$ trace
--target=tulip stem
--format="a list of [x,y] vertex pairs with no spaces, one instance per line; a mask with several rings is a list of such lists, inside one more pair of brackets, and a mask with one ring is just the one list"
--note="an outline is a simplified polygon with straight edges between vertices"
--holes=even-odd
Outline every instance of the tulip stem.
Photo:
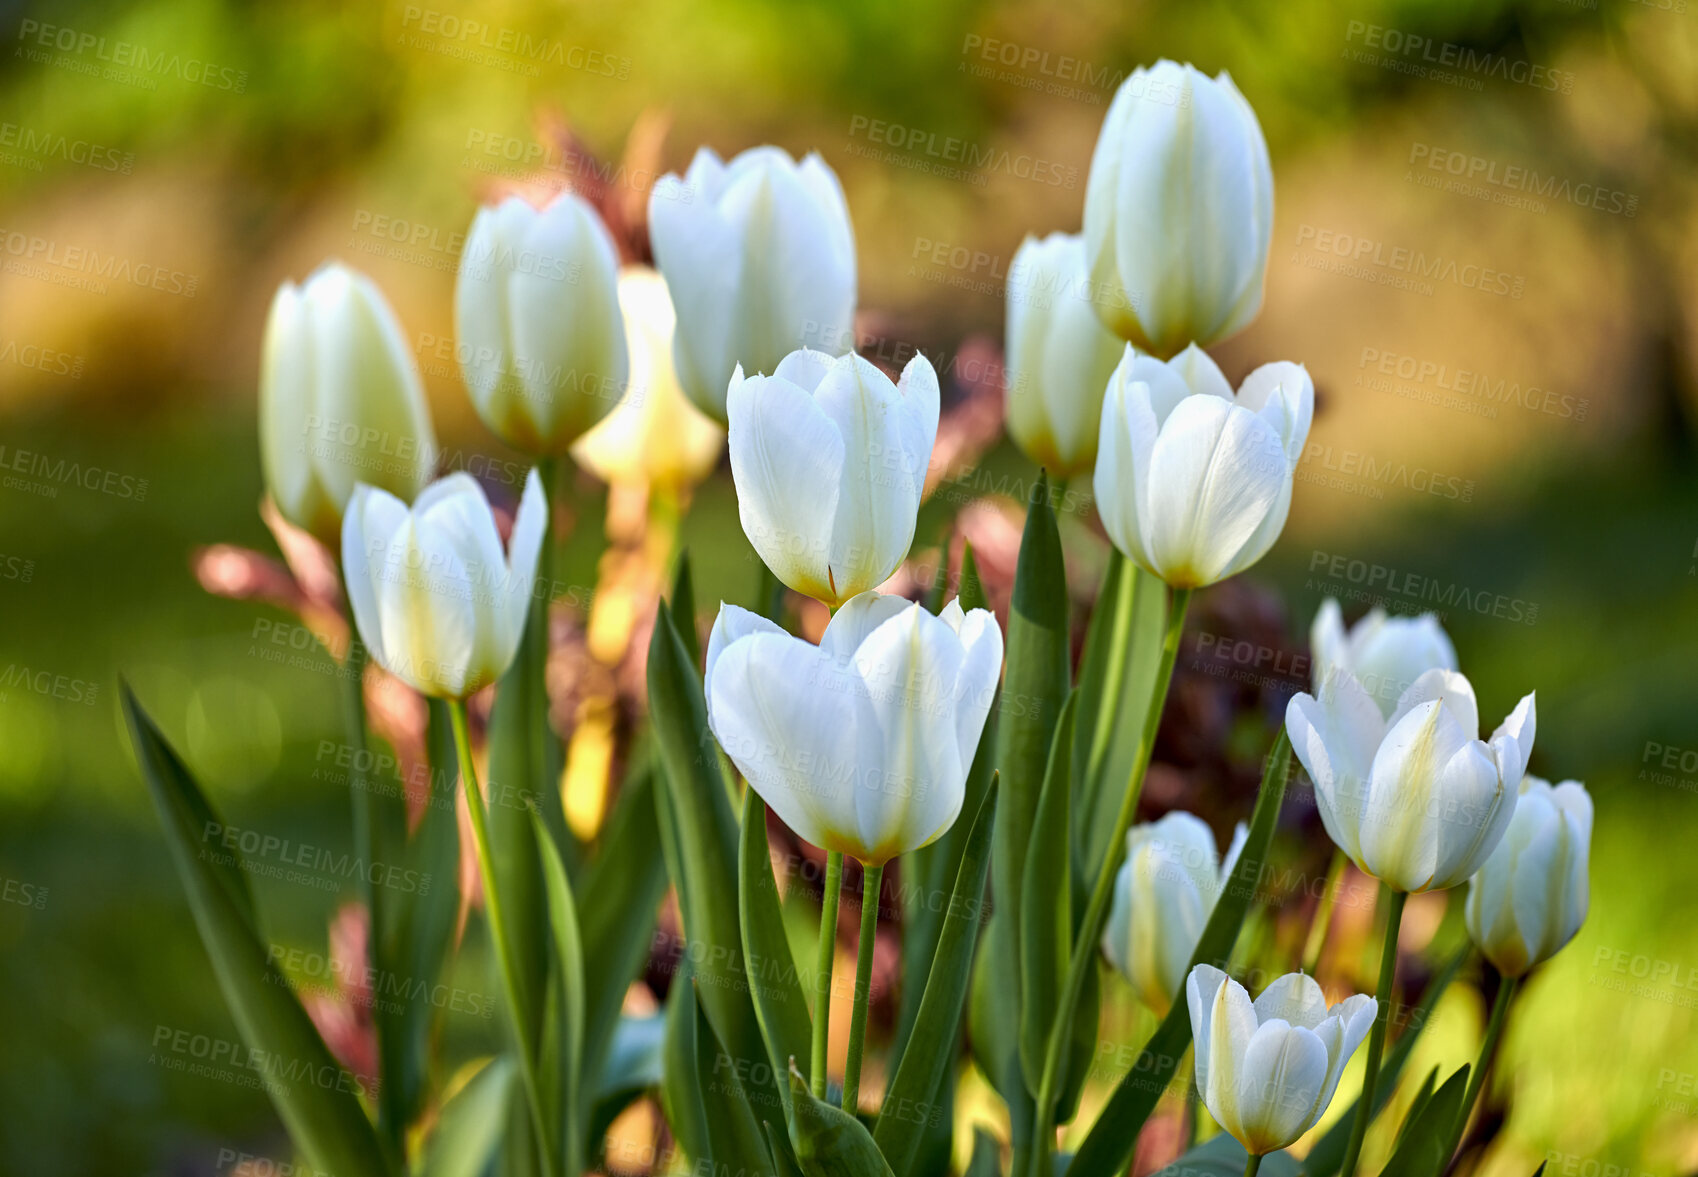
[[822,901],[815,979],[816,1001],[813,1020],[810,1077],[812,1093],[815,1099],[824,1099],[827,1087],[827,1054],[833,970],[843,858],[843,852],[831,850],[828,854]]
[[486,813],[473,762],[466,707],[463,700],[449,699],[449,706],[461,774],[472,824],[485,900],[487,920],[496,951],[514,1031],[521,1070],[545,1177],[554,1177],[556,1170],[548,1125],[540,1095],[536,1064],[530,1046],[525,1041],[517,981],[519,967],[507,934],[488,832]]
[[1118,566],[1119,573],[1113,605],[1110,640],[1098,710],[1087,760],[1085,779],[1093,791],[1102,772],[1119,708],[1125,676],[1130,657],[1130,633],[1134,610],[1135,591],[1138,577],[1136,567],[1115,549],[1110,549],[1110,561]]
[[1353,1177],[1369,1124],[1374,1114],[1374,1100],[1390,1017],[1390,1002],[1396,965],[1398,937],[1404,907],[1408,897],[1406,892],[1394,890],[1382,883],[1380,896],[1385,902],[1386,916],[1381,958],[1376,990],[1377,1010],[1369,1041],[1362,1089],[1343,1164],[1338,1171],[1341,1177]]
[[1335,847],[1315,916],[1307,937],[1302,957],[1302,971],[1311,976],[1317,973],[1336,903],[1337,893],[1347,859],[1343,851]]
[[1488,1021],[1478,1060],[1469,1078],[1464,1098],[1446,1155],[1452,1155],[1460,1144],[1475,1104],[1483,1087],[1486,1075],[1494,1059],[1509,1006],[1518,987],[1518,978],[1500,977],[1498,991]]
[[859,1087],[878,911],[883,869],[883,864],[871,865],[863,864],[863,875],[861,923],[852,1014],[843,1092],[842,1108],[851,1115],[857,1114]]
[[1115,879],[1126,852],[1125,839],[1134,818],[1174,670],[1191,590],[1178,587],[1172,590],[1157,677],[1126,788],[1083,921],[1072,947],[1062,995],[1050,1027],[1036,1109],[1036,1120],[1029,1172],[1032,1177],[1047,1177],[1051,1171],[1056,1109],[1075,1015],[1088,972],[1096,967],[1096,954]]
[[1258,1171],[1263,1158],[1263,1154],[1249,1154],[1244,1172],[1244,1177],[1255,1177]]

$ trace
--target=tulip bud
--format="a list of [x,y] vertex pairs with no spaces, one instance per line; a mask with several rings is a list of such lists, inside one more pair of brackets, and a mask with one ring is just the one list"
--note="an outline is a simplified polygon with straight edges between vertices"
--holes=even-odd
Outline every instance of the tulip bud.
[[1455,887],[1479,870],[1509,827],[1535,734],[1535,696],[1527,695],[1487,742],[1477,738],[1479,712],[1469,680],[1454,671],[1433,668],[1418,677],[1386,718],[1353,675],[1333,675],[1323,683],[1319,698],[1301,692],[1289,702],[1286,721],[1293,749],[1314,783],[1316,804],[1328,834],[1360,870],[1399,891],[1414,893]]
[[1546,780],[1530,776],[1523,780],[1515,812],[1503,839],[1470,881],[1464,917],[1471,938],[1503,976],[1515,978],[1553,956],[1574,938],[1586,917],[1589,905],[1588,859],[1593,819],[1592,801],[1578,781],[1566,781],[1553,788]]
[[1011,272],[1020,278],[1010,281],[1007,330],[1007,427],[1010,435],[1028,457],[1062,480],[1091,469],[1096,457],[1104,388],[1121,355],[1121,344],[1099,321],[1091,305],[1082,238],[1056,232],[1041,240],[1028,236],[1016,254]]
[[1259,1156],[1291,1145],[1317,1123],[1330,1104],[1345,1067],[1373,1025],[1379,1009],[1375,998],[1355,994],[1329,1007],[1316,980],[1299,972],[1278,977],[1252,1002],[1244,988],[1219,969],[1200,963],[1188,974],[1186,990],[1195,1048],[1197,1088],[1212,1117],[1251,1154]]
[[577,195],[565,191],[540,211],[516,195],[477,212],[462,250],[455,292],[455,327],[462,374],[478,414],[498,437],[523,452],[541,457],[558,456],[614,406],[625,390],[628,369],[627,348],[617,292],[618,256],[611,238],[594,210]]
[[1303,366],[1285,362],[1262,365],[1247,376],[1235,394],[1211,358],[1193,345],[1166,364],[1127,347],[1107,386],[1093,488],[1104,528],[1120,552],[1173,587],[1200,588],[1236,574],[1260,559],[1278,538],[1289,511],[1295,473],[1313,414],[1313,385]]
[[678,332],[675,347],[678,374],[686,395],[708,416],[725,423],[727,384],[739,364],[748,372],[772,373],[787,354],[808,345],[837,352],[850,343],[856,297],[856,258],[848,209],[836,174],[816,153],[797,163],[781,149],[769,146],[745,151],[727,164],[708,148],[699,149],[683,179],[668,173],[654,188],[649,201],[649,222],[656,263],[666,278],[677,310]]
[[1346,633],[1338,601],[1329,598],[1321,605],[1311,629],[1314,686],[1317,693],[1331,674],[1350,673],[1388,716],[1403,692],[1425,671],[1435,668],[1455,671],[1459,666],[1453,645],[1435,616],[1429,613],[1414,618],[1390,617],[1377,605]]
[[1253,110],[1224,71],[1213,82],[1193,67],[1163,60],[1150,69],[1140,68],[1122,83],[1108,111],[1093,154],[1084,207],[1084,232],[1097,313],[1115,335],[1159,356],[1171,356],[1192,341],[1207,346],[1239,332],[1259,311],[1271,239],[1273,184],[1267,146]]
[[460,471],[427,486],[410,509],[388,492],[363,485],[356,488],[343,526],[343,561],[354,618],[361,640],[382,667],[425,695],[462,700],[499,678],[512,662],[524,627],[549,509],[538,476],[530,472],[505,553],[485,494],[474,478]]
[[621,402],[574,445],[573,458],[608,483],[654,485],[678,489],[694,486],[711,472],[724,445],[725,430],[685,399],[677,379],[672,352],[676,320],[664,278],[648,267],[630,266],[620,273],[618,293],[630,356],[630,384]]
[[367,276],[334,261],[318,268],[301,287],[285,281],[273,300],[264,334],[260,391],[261,460],[269,493],[285,518],[333,546],[354,487],[359,481],[411,499],[427,481],[435,461],[436,443],[420,376],[397,319],[378,288]]
[[937,616],[898,596],[867,593],[851,599],[830,619],[818,648],[751,612],[723,604],[710,637],[705,679],[709,724],[726,753],[766,804],[804,840],[874,866],[928,844],[952,826],[962,807],[965,783],[1000,675],[1003,640],[993,615],[979,608],[966,613],[954,600]]
[[1244,844],[1248,828],[1239,822],[1224,862],[1219,861],[1213,835],[1206,824],[1189,813],[1174,811],[1154,823],[1135,825],[1127,834],[1127,857],[1117,876],[1109,918],[1102,939],[1103,950],[1146,1006],[1164,1016],[1178,993],[1204,927]]
[[883,583],[907,557],[939,419],[939,392],[936,374],[924,356],[915,355],[894,385],[875,365],[852,353],[836,358],[805,349],[786,355],[772,376],[744,377],[739,366],[729,388],[729,455],[743,529],[764,562],[785,585],[834,607]]

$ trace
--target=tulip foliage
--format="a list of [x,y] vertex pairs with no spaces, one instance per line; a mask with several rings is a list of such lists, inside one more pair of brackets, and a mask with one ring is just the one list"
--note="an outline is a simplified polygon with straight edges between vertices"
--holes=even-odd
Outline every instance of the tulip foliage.
[[[1582,785],[1528,776],[1536,727],[1532,693],[1484,740],[1474,693],[1438,620],[1370,614],[1350,630],[1330,600],[1314,619],[1315,678],[1270,736],[1258,791],[1234,798],[1229,839],[1182,809],[1149,814],[1144,795],[1194,594],[1252,567],[1282,535],[1315,393],[1301,364],[1263,363],[1234,388],[1202,347],[1242,327],[1259,307],[1273,183],[1256,117],[1231,82],[1166,62],[1130,77],[1106,118],[1079,237],[1028,239],[1019,268],[1069,292],[1061,302],[1010,303],[1009,430],[1038,463],[1004,609],[993,608],[970,545],[962,544],[956,595],[899,592],[939,434],[941,386],[924,356],[893,375],[839,345],[855,304],[854,239],[841,186],[823,161],[763,147],[724,163],[708,149],[652,193],[653,270],[619,270],[614,241],[589,202],[567,193],[538,210],[516,196],[476,214],[455,295],[468,395],[491,431],[535,460],[506,527],[479,481],[463,471],[427,483],[435,436],[395,317],[370,281],[335,265],[277,295],[262,364],[262,452],[281,540],[303,580],[314,534],[321,581],[336,562],[353,637],[336,651],[351,748],[367,748],[372,681],[416,702],[429,783],[419,807],[357,772],[349,785],[368,986],[441,988],[475,905],[502,1016],[470,1054],[450,1053],[435,1002],[377,1002],[355,1052],[311,1016],[279,969],[248,882],[257,848],[214,836],[224,819],[130,691],[123,713],[217,979],[252,1057],[315,1076],[266,1088],[304,1161],[329,1174],[564,1177],[592,1170],[865,1177],[980,1175],[1104,1177],[1126,1172],[1163,1100],[1203,1140],[1182,1168],[1351,1177],[1431,1007],[1467,960],[1450,962],[1388,1045],[1407,895],[1467,886],[1465,925],[1500,984],[1478,1061],[1426,1077],[1389,1149],[1388,1174],[1438,1177],[1462,1141],[1517,983],[1572,939],[1586,914],[1592,807]],[[561,779],[573,777],[555,693],[570,655],[552,632],[552,471],[568,456],[672,517],[718,456],[721,418],[743,532],[764,576],[750,600],[718,603],[704,647],[689,560],[664,529],[620,558],[659,546],[669,585],[632,660],[642,703],[608,807],[587,833],[567,816]],[[1384,928],[1375,996],[1323,989],[1307,953],[1262,977],[1256,937],[1288,783],[1300,763],[1336,857],[1379,884]],[[1089,616],[1079,616],[1051,476],[1091,478],[1107,564]],[[1156,1023],[1132,1057],[1105,1074],[1099,1044],[1107,1005],[1128,988]],[[998,1134],[959,1132],[955,1090],[970,1068],[1001,1100]],[[823,870],[818,916],[774,859],[786,831]],[[614,1154],[609,1128],[636,1103],[665,1120],[644,1155]],[[409,438],[405,461],[364,478],[366,443]],[[852,976],[837,974],[843,894],[859,923]],[[900,924],[899,964],[877,961],[880,922]],[[473,879],[476,885],[394,891],[389,878]],[[873,988],[895,984],[894,1026],[877,1025]],[[574,751],[596,712],[580,704],[567,723]],[[1108,307],[1076,295],[1094,285],[1118,294]],[[1364,1042],[1363,1081],[1343,1081]],[[1328,905],[1310,935],[1325,947]]]

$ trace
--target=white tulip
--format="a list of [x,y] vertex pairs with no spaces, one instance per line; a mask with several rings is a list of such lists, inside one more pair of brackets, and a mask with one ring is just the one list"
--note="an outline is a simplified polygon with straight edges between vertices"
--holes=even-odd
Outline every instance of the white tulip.
[[388,492],[362,485],[355,490],[343,529],[342,552],[352,610],[361,639],[381,666],[425,695],[462,700],[499,678],[512,662],[524,627],[549,511],[540,480],[534,470],[529,474],[505,553],[488,501],[476,480],[461,471],[427,486],[410,509]]
[[712,472],[724,445],[725,431],[685,398],[677,380],[672,351],[676,318],[666,283],[655,269],[631,265],[620,274],[618,293],[630,355],[630,385],[621,402],[574,445],[573,458],[608,483],[657,485],[677,489],[691,487]]
[[915,355],[894,385],[874,364],[852,353],[834,359],[824,353],[803,349],[785,356],[772,376],[733,375],[728,395],[730,460],[743,530],[767,566],[788,587],[834,607],[883,583],[900,566],[911,544],[939,418],[939,389],[935,371],[923,356]]
[[504,441],[529,455],[558,456],[617,403],[627,384],[628,356],[617,291],[618,257],[611,237],[595,211],[577,195],[565,191],[540,210],[516,195],[476,213],[461,255],[454,302],[458,354],[463,377],[480,418]]
[[672,173],[662,178],[649,197],[649,223],[656,263],[668,282],[677,311],[676,368],[686,395],[709,416],[725,422],[727,384],[739,363],[748,372],[772,372],[785,356],[804,346],[831,346],[850,335],[856,299],[857,274],[853,230],[837,174],[814,152],[798,163],[778,147],[766,146],[744,151],[726,164],[709,148],[699,149],[683,179]]
[[1504,977],[1520,977],[1535,965],[1549,959],[1573,939],[1586,917],[1589,905],[1588,859],[1593,820],[1593,804],[1583,785],[1571,779],[1553,787],[1544,779],[1526,776],[1513,817],[1502,840],[1469,884],[1464,920],[1474,942]]
[[1247,375],[1236,394],[1208,355],[1193,345],[1166,363],[1127,347],[1107,386],[1093,487],[1104,528],[1121,553],[1173,587],[1200,588],[1236,574],[1260,559],[1279,537],[1289,511],[1295,472],[1313,418],[1314,386],[1302,365],[1282,362],[1263,365]]
[[1375,607],[1346,632],[1339,603],[1330,597],[1321,605],[1311,629],[1314,686],[1318,693],[1329,674],[1351,673],[1387,715],[1403,692],[1424,672],[1435,667],[1453,671],[1459,668],[1454,646],[1435,616],[1429,613],[1414,617],[1388,617],[1383,608]]
[[1101,325],[1091,305],[1083,242],[1079,236],[1053,233],[1041,240],[1028,236],[1015,256],[1010,273],[1007,325],[1007,429],[1026,456],[1062,480],[1092,468],[1097,450],[1104,388],[1122,352],[1119,340]]
[[966,613],[952,600],[938,617],[898,596],[867,593],[850,600],[832,617],[817,648],[751,612],[723,604],[710,637],[704,678],[710,728],[752,788],[802,839],[873,866],[932,842],[954,824],[963,803],[965,783],[1001,671],[1002,635],[991,612],[976,609]]
[[1286,721],[1292,747],[1314,784],[1316,804],[1328,834],[1360,870],[1397,890],[1411,893],[1455,887],[1477,871],[1498,844],[1510,822],[1535,736],[1535,697],[1528,693],[1486,742],[1479,739],[1476,697],[1465,676],[1439,667],[1422,673],[1400,698],[1390,717],[1384,716],[1353,675],[1333,675],[1323,684],[1319,698],[1301,692],[1289,702]]
[[1109,918],[1101,944],[1109,960],[1129,982],[1141,1001],[1159,1015],[1165,1015],[1178,993],[1204,927],[1236,863],[1247,836],[1247,827],[1239,822],[1223,863],[1208,825],[1191,814],[1175,810],[1153,823],[1135,825],[1127,834],[1127,857],[1117,876]]
[[1273,184],[1267,146],[1253,110],[1224,71],[1212,81],[1193,67],[1162,59],[1153,68],[1136,70],[1120,87],[1108,111],[1093,154],[1084,207],[1084,231],[1097,312],[1118,337],[1166,357],[1193,341],[1205,345],[1223,340],[1246,326],[1259,311],[1271,240]]
[[301,287],[285,281],[273,300],[264,334],[260,392],[260,430],[262,465],[269,494],[287,520],[334,545],[345,509],[357,483],[363,482],[411,498],[427,482],[435,461],[436,443],[419,373],[398,321],[379,289],[367,276],[333,261],[318,268]]
[[1292,1144],[1317,1123],[1329,1105],[1347,1063],[1373,1025],[1379,1009],[1375,998],[1355,994],[1329,1007],[1316,980],[1297,972],[1278,977],[1252,1002],[1244,988],[1219,969],[1200,963],[1187,977],[1186,990],[1195,1047],[1197,1087],[1212,1117],[1251,1154],[1260,1156]]

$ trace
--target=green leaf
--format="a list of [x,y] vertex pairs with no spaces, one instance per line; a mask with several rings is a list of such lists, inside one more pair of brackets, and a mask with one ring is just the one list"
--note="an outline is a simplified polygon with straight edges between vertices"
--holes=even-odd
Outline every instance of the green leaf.
[[1409,1122],[1405,1125],[1398,1145],[1380,1177],[1438,1177],[1448,1161],[1450,1137],[1465,1095],[1469,1066],[1464,1065],[1455,1072],[1416,1110],[1412,1110]]
[[286,1066],[292,1075],[335,1077],[333,1081],[303,1079],[266,1085],[267,1091],[293,1141],[315,1168],[337,1173],[385,1174],[391,1167],[355,1093],[356,1087],[330,1052],[268,952],[246,884],[241,853],[224,845],[218,833],[225,827],[184,764],[140,706],[127,683],[120,682],[121,707],[139,766],[158,814],[216,978],[242,1038],[254,1056]]
[[664,1114],[673,1135],[687,1157],[694,1161],[708,1159],[710,1155],[706,1105],[696,1079],[696,1033],[698,1017],[695,987],[690,977],[686,960],[673,978],[666,1002],[663,1078],[661,1092]]
[[787,1134],[771,1121],[763,1121],[762,1125],[767,1141],[769,1150],[774,1160],[778,1177],[805,1177],[798,1163],[793,1157]]
[[[1137,1138],[1192,1040],[1188,1005],[1180,1000],[1170,1009],[1125,1077],[1121,1080],[1079,1149],[1069,1171],[1072,1177],[1106,1177],[1123,1172],[1131,1160]],[[1283,726],[1268,757],[1245,843],[1234,870],[1204,928],[1186,974],[1200,962],[1227,968],[1268,856],[1290,772],[1290,745]]]
[[585,1025],[585,961],[577,907],[561,856],[539,815],[533,815],[537,845],[541,848],[545,890],[554,954],[550,968],[556,980],[549,990],[559,1004],[551,1018],[559,1046],[551,1053],[558,1071],[546,1084],[563,1103],[565,1171],[576,1174],[583,1168],[584,1126],[592,1093],[586,1077],[583,1056]]
[[[1241,1177],[1245,1170],[1248,1158],[1246,1151],[1229,1133],[1221,1132],[1206,1142],[1190,1150],[1156,1173],[1151,1177]],[[1299,1177],[1300,1164],[1287,1152],[1281,1150],[1264,1155],[1257,1177]]]
[[778,1085],[781,1075],[773,1073],[747,984],[737,907],[738,826],[719,767],[717,746],[708,730],[700,675],[690,661],[665,603],[661,603],[650,643],[648,673],[650,712],[659,754],[658,794],[669,808],[668,858],[678,896],[687,948],[701,982],[699,1000],[721,1043],[745,1069],[761,1063],[752,1099],[769,1107],[784,1107]]
[[1429,1071],[1414,1095],[1398,1133],[1396,1145],[1400,1147],[1408,1132],[1417,1120],[1422,1109],[1432,1097],[1437,1083],[1439,1068],[1435,1065]]
[[[1393,1095],[1398,1077],[1411,1054],[1421,1031],[1430,1020],[1436,1004],[1471,954],[1472,946],[1465,943],[1427,987],[1409,1018],[1409,1028],[1392,1044],[1383,1061],[1376,1085],[1374,1111],[1376,1116]],[[1310,1151],[1304,1161],[1305,1172],[1311,1177],[1332,1177],[1342,1164],[1358,1101],[1353,1101]]]
[[[1144,719],[1156,689],[1167,610],[1167,594],[1162,582],[1111,549],[1109,565],[1088,629],[1080,666],[1080,699],[1074,746],[1075,801],[1073,819],[1076,864],[1081,881],[1087,886],[1098,874],[1125,786],[1131,772]],[[1116,676],[1121,681],[1117,698],[1110,698],[1106,684]]]
[[[628,775],[600,837],[596,854],[583,871],[576,893],[581,896],[580,918],[585,960],[594,964],[585,974],[583,1067],[588,1075],[602,1068],[611,1037],[615,1034],[626,993],[647,962],[652,945],[657,909],[666,889],[665,859],[653,852],[659,837],[654,772],[646,759]],[[599,1138],[592,1135],[586,1143],[593,1149]]]
[[[810,1058],[812,1023],[785,929],[767,839],[765,805],[751,788],[744,797],[739,865],[739,907],[743,954],[753,1003],[772,1068],[780,1072],[790,1059]],[[788,1084],[780,1086],[781,1097],[788,1098]]]
[[998,786],[993,782],[975,817],[950,898],[912,1035],[886,1093],[873,1138],[895,1174],[909,1174],[929,1129],[942,1119],[947,1141],[950,1109],[941,1097],[952,1090],[949,1080],[959,1054],[960,1025],[966,998],[975,943],[982,915]]
[[[768,1094],[766,1085],[745,1084],[754,1067],[744,1069],[716,1037],[704,1005],[697,1000],[695,1080],[704,1100],[711,1171],[752,1174],[771,1174],[775,1169],[765,1144],[758,1118],[777,1120],[783,1117],[778,1097]],[[757,1117],[752,1100],[761,1102],[766,1116]],[[755,1067],[765,1067],[763,1059]]]
[[994,1137],[982,1127],[975,1125],[973,1147],[965,1177],[1000,1177],[1000,1146]]
[[679,555],[670,600],[671,610],[688,657],[692,665],[701,665],[701,652],[696,617],[696,606],[691,567],[688,550],[684,548]]
[[499,1152],[510,1100],[518,1089],[513,1060],[501,1055],[483,1067],[443,1106],[419,1171],[419,1177],[486,1177]]
[[838,1108],[814,1098],[805,1079],[791,1059],[789,1070],[789,1084],[794,1111],[790,1135],[800,1167],[808,1177],[893,1177],[892,1172],[871,1136],[858,1119]]
[[1021,971],[1020,1061],[1029,1089],[1036,1091],[1041,1084],[1051,1026],[1069,967],[1074,926],[1071,871],[1069,866],[1071,762],[1077,695],[1073,693],[1062,706],[1028,843],[1020,906],[1025,930],[1020,943]]

